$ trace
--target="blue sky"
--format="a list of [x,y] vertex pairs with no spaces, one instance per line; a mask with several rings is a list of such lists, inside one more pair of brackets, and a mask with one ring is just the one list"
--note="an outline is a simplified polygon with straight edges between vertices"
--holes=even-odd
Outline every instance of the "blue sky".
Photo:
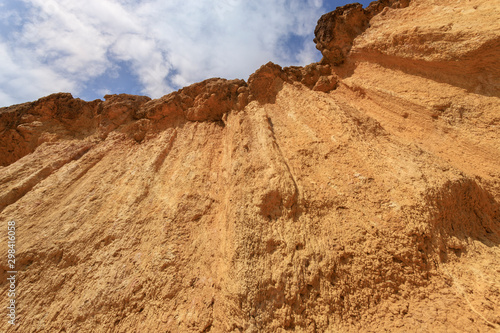
[[[321,56],[312,42],[315,25],[320,16],[351,1],[302,0],[84,0],[0,0],[0,107],[34,100],[55,92],[68,92],[85,100],[101,99],[105,94],[126,93],[144,95],[156,98],[187,85],[210,77],[237,78],[245,79],[265,62],[272,61],[283,66],[305,65],[319,60]],[[357,1],[367,6],[371,1]]]

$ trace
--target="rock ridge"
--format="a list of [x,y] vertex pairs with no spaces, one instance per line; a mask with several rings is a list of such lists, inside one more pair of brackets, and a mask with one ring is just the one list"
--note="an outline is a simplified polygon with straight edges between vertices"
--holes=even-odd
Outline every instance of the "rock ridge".
[[366,9],[360,3],[354,3],[339,7],[334,11],[323,15],[318,21],[315,31],[314,30],[316,47],[323,55],[322,63],[327,63],[335,65],[339,65],[343,63],[353,44],[354,39],[365,31],[370,25],[370,20],[386,8],[391,8],[395,9],[408,7],[411,0],[381,0],[377,1],[373,1]]
[[5,166],[32,152],[41,144],[64,138],[82,138],[86,136],[95,135],[101,139],[111,132],[119,128],[123,131],[128,132],[136,141],[141,142],[147,134],[171,127],[179,126],[188,121],[202,122],[206,121],[222,122],[223,116],[232,111],[242,111],[253,99],[263,103],[272,103],[285,82],[299,82],[307,87],[316,91],[328,92],[336,88],[337,82],[336,76],[328,65],[313,64],[303,67],[283,67],[269,62],[249,77],[248,83],[243,80],[230,80],[214,78],[193,84],[152,101],[149,97],[125,94],[109,95],[104,96],[105,101],[99,100],[88,102],[73,98],[70,93],[56,93],[33,102],[0,108],[0,165]]

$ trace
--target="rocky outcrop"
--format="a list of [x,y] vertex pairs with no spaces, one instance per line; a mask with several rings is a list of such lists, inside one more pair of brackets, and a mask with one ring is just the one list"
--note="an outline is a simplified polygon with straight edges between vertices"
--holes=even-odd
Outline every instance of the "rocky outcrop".
[[50,144],[60,140],[75,139],[81,139],[94,135],[105,137],[108,133],[124,123],[133,119],[133,114],[150,98],[142,96],[123,95],[107,96],[105,102],[98,100],[91,102],[86,102],[79,99],[75,99],[68,93],[59,93],[42,98],[35,102],[22,104],[0,109],[0,166],[6,166],[16,161],[20,158],[35,151],[37,147],[45,143]]
[[[378,1],[365,9],[353,4],[321,17],[316,33],[324,55],[323,62],[302,67],[282,67],[268,62],[247,80],[208,79],[157,99],[127,95],[112,95],[88,103],[66,94],[55,94],[33,102],[0,109],[0,220],[16,220],[16,250],[18,327],[0,321],[1,331],[231,332],[432,331],[495,332],[500,326],[500,168],[500,99],[497,93],[500,24],[497,5],[487,1],[413,0],[409,4],[402,1]],[[8,268],[3,260],[0,269],[0,288],[6,296]],[[5,232],[0,241],[7,243]]]
[[171,127],[179,126],[187,122],[222,121],[223,116],[232,111],[243,110],[249,101],[256,100],[262,103],[273,103],[277,94],[282,88],[284,82],[300,82],[307,87],[317,91],[328,92],[336,88],[337,84],[336,76],[329,66],[314,64],[303,67],[288,67],[284,69],[270,62],[251,75],[247,83],[242,80],[209,79],[181,89],[156,100],[152,100],[148,97],[124,94],[104,96],[105,101],[98,100],[87,102],[74,98],[68,93],[59,93],[48,96],[37,101],[0,109],[0,165],[5,166],[32,152],[40,145],[46,142],[52,142],[62,139],[82,138],[94,135],[104,139],[110,132],[119,128],[139,142],[143,140],[148,132],[151,133]]
[[406,8],[409,4],[411,0],[382,0],[372,2],[365,10],[362,5],[358,3],[349,4],[338,8],[334,11],[323,15],[319,20],[314,32],[316,47],[323,55],[322,63],[326,63],[338,65],[343,63],[353,44],[354,39],[365,31],[370,25],[370,20],[386,8]]
[[214,121],[221,120],[223,115],[231,110],[241,109],[245,105],[240,101],[244,100],[243,93],[247,85],[245,81],[241,80],[209,79],[202,82],[194,84],[165,96],[158,100],[152,101],[136,114],[137,116],[153,120],[160,120],[166,118],[171,118],[172,125],[179,122],[188,121]]

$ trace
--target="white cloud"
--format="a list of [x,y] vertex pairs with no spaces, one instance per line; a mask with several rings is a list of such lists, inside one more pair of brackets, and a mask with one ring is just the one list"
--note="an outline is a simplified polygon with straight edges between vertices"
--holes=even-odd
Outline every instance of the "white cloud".
[[314,62],[318,60],[319,55],[318,57],[319,52],[316,48],[314,43],[310,40],[306,40],[306,41],[303,46],[303,47],[296,56],[298,63],[303,64],[309,64]]
[[22,20],[19,14],[19,13],[14,10],[10,9],[6,9],[4,4],[0,4],[0,20],[5,24],[17,25],[21,23]]
[[113,93],[108,89],[98,89],[97,92],[103,96]]
[[0,42],[0,106],[5,106],[34,100],[51,93],[61,91],[70,92],[79,90],[78,83],[67,79],[55,72],[35,61],[28,55],[21,52],[12,53],[9,46],[4,42]]
[[[1,57],[11,61],[10,65],[0,64],[1,77],[8,75],[19,82],[32,82],[31,93],[25,95],[39,97],[59,90],[70,91],[77,95],[90,80],[113,72],[117,61],[126,62],[143,87],[143,93],[156,98],[175,89],[213,76],[245,79],[262,64],[272,60],[282,65],[305,64],[312,61],[318,53],[309,39],[295,55],[287,54],[285,49],[278,47],[285,37],[294,34],[300,36],[310,36],[318,19],[323,12],[321,0],[220,0],[216,1],[200,0],[150,0],[144,1],[122,0],[23,0],[33,8],[28,14],[24,13],[22,29],[16,38],[3,41]],[[18,102],[22,94],[14,95],[3,77],[0,81],[0,104]],[[16,13],[9,13],[10,17],[16,17]]]
[[165,82],[167,76],[170,70],[170,66],[160,47],[158,47],[155,40],[136,34],[124,34],[118,38],[114,44],[110,48],[113,57],[119,60],[129,62],[133,70],[138,76],[140,81],[144,86],[146,92],[153,96],[158,97],[164,94],[171,89]]

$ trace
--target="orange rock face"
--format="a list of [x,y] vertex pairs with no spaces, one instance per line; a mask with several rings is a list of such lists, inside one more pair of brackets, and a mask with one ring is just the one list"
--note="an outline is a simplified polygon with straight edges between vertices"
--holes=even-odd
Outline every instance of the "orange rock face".
[[[0,330],[8,332],[358,332],[413,331],[436,332],[496,332],[500,327],[500,116],[499,70],[500,8],[494,1],[414,0],[408,4],[403,1],[378,1],[365,10],[354,4],[322,17],[315,32],[324,57],[320,64],[283,68],[269,62],[247,80],[209,79],[155,100],[132,95],[109,95],[102,101],[85,102],[60,93],[33,102],[0,109],[0,221],[5,224],[0,240],[6,250],[8,221],[16,220],[17,326],[13,327],[3,318]],[[6,255],[0,270],[2,296],[8,292]]]
[[321,51],[324,57],[322,62],[331,63],[335,65],[342,64],[351,49],[354,39],[369,27],[371,18],[378,14],[385,9],[404,8],[409,5],[410,0],[381,0],[372,2],[365,10],[360,3],[355,3],[339,7],[335,11],[325,14],[319,20],[315,32],[315,41],[317,49]]

